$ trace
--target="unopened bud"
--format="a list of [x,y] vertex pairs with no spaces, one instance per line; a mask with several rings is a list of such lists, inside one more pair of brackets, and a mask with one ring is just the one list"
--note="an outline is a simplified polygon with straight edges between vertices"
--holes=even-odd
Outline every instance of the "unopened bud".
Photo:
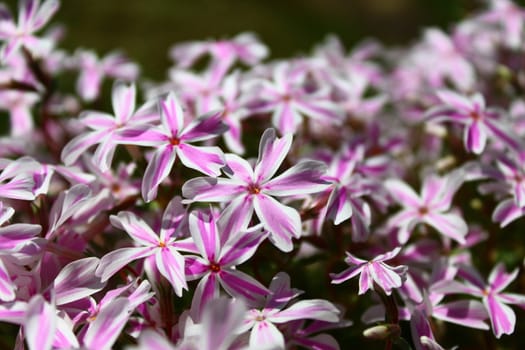
[[391,338],[395,338],[399,337],[401,331],[398,324],[384,324],[380,325],[374,326],[363,331],[363,335],[365,338],[377,340],[383,340]]

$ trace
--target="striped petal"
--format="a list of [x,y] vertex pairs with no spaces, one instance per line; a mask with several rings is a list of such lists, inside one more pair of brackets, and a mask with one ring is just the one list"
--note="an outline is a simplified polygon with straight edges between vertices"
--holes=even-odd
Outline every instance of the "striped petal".
[[167,247],[157,250],[156,257],[156,264],[159,271],[170,283],[174,289],[177,296],[182,296],[182,289],[187,289],[187,285],[185,277],[184,258],[177,250],[171,247]]
[[113,226],[125,231],[138,243],[145,246],[159,246],[159,238],[157,235],[144,220],[133,213],[128,211],[121,211],[118,215],[114,215],[110,216],[110,220]]
[[84,298],[95,293],[103,288],[106,284],[101,282],[100,278],[95,276],[95,271],[99,263],[99,259],[95,257],[91,257],[74,261],[65,266],[56,277],[54,281],[55,301],[56,305],[61,305]]
[[212,146],[194,146],[187,144],[180,144],[176,149],[181,161],[186,167],[194,169],[207,175],[215,177],[221,175],[221,168],[225,166],[226,164],[222,150],[218,147]]
[[269,196],[260,194],[253,196],[253,202],[255,211],[259,219],[264,226],[270,233],[270,239],[276,247],[285,252],[291,251],[293,247],[292,239],[293,237],[297,238],[301,236],[302,231],[301,226],[301,219],[299,213],[293,208],[286,206]]
[[277,177],[264,184],[263,188],[266,193],[273,196],[287,196],[314,193],[320,192],[328,188],[329,183],[321,179],[326,170],[325,164],[321,162],[310,160],[305,160],[295,165]]
[[232,269],[227,270],[221,270],[219,276],[219,280],[222,286],[231,296],[236,297],[240,296],[246,299],[253,301],[257,300],[261,296],[266,296],[271,292],[259,282],[252,277],[242,272]]
[[26,341],[30,350],[46,350],[51,349],[55,335],[57,324],[56,310],[54,306],[46,302],[42,295],[35,295],[28,304],[24,324],[24,331]]
[[109,253],[103,256],[97,269],[96,270],[96,275],[100,277],[102,282],[105,282],[121,269],[129,263],[136,260],[149,256],[155,253],[156,248],[140,247],[135,248],[122,248]]
[[260,141],[258,158],[255,169],[254,175],[258,183],[265,182],[271,178],[277,171],[286,157],[291,146],[292,142],[292,135],[288,134],[280,138],[276,138],[276,133],[274,129],[267,129],[263,134]]
[[157,149],[154,153],[144,173],[142,184],[142,195],[145,201],[149,202],[156,198],[158,187],[163,180],[167,178],[172,168],[176,158],[176,153],[174,148],[170,145]]
[[257,349],[266,350],[285,349],[285,342],[283,334],[279,331],[277,327],[271,323],[266,321],[262,321],[260,322],[256,322],[251,331],[250,336],[249,342],[250,348]]
[[106,350],[110,350],[121,333],[131,314],[131,310],[129,308],[129,302],[126,298],[120,297],[105,305],[96,316],[95,320],[88,327],[83,339],[84,345],[89,349]]

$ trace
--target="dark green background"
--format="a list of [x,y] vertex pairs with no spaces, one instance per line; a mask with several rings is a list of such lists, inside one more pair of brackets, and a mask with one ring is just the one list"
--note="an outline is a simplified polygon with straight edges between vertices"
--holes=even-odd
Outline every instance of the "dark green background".
[[77,47],[94,48],[100,55],[116,48],[124,49],[130,57],[141,64],[146,76],[157,79],[162,79],[169,64],[167,53],[170,45],[182,41],[229,37],[243,31],[250,30],[256,32],[270,48],[272,57],[284,57],[307,52],[329,33],[336,33],[348,47],[367,37],[374,37],[387,44],[404,44],[418,37],[423,27],[436,25],[445,28],[481,5],[482,1],[466,0],[185,0],[112,0],[63,0],[61,9],[55,19],[67,27],[67,35],[63,43],[64,47],[71,50]]

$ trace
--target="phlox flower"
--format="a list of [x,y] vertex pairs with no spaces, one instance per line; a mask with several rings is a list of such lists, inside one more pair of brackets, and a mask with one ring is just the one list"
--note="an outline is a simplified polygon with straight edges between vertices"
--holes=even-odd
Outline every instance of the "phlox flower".
[[198,211],[190,213],[189,222],[190,232],[200,256],[187,255],[186,260],[186,276],[188,280],[201,279],[195,291],[192,304],[192,309],[198,316],[204,306],[219,293],[219,284],[231,295],[235,297],[241,297],[248,300],[254,300],[262,295],[266,295],[268,291],[262,284],[247,274],[237,270],[236,267],[251,258],[267,235],[259,226],[251,228],[245,232],[235,232],[224,242],[223,237],[223,228],[217,225],[216,214],[212,212],[208,213]]
[[[86,111],[81,114],[79,122],[84,125],[93,130],[79,135],[74,138],[62,149],[61,156],[62,161],[67,165],[71,165],[89,148],[94,145],[98,144],[93,160],[103,172],[110,168],[116,146],[120,142],[131,136],[138,136],[132,132],[143,133],[147,125],[157,119],[157,115],[151,111],[151,105],[147,103],[135,112],[136,88],[134,84],[128,85],[122,82],[118,82],[114,84],[112,91],[112,103],[114,115],[95,111]],[[134,128],[140,128],[139,132]]]
[[[360,163],[366,167],[367,165],[364,160],[364,146],[358,146],[355,150],[343,149],[334,156],[330,161],[326,175],[324,177],[325,180],[332,182],[331,188],[327,191],[328,195],[327,203],[321,212],[318,219],[319,225],[322,225],[326,219],[332,219],[336,226],[351,218],[352,226],[352,239],[355,241],[364,241],[368,236],[371,219],[371,211],[368,203],[362,198],[369,195],[378,194],[379,188],[375,181],[358,173],[356,170]],[[374,160],[372,158],[370,164],[378,163],[379,157]]]
[[144,281],[139,284],[135,281],[121,287],[108,291],[105,295],[98,303],[92,298],[89,299],[90,307],[76,316],[75,322],[84,324],[82,331],[82,342],[86,348],[91,349],[110,350],[123,330],[132,314],[137,307],[150,299],[154,295],[150,290],[151,287],[148,281]]
[[520,144],[516,137],[511,131],[507,130],[501,121],[501,116],[496,110],[486,107],[484,96],[478,93],[470,97],[465,96],[449,90],[440,90],[436,94],[442,104],[429,110],[426,115],[430,122],[449,121],[464,125],[464,133],[463,140],[467,151],[477,154],[481,154],[484,150],[489,136],[502,142],[515,150],[520,149]]
[[450,211],[453,197],[458,188],[462,183],[461,171],[450,174],[444,177],[440,177],[433,175],[428,176],[425,178],[422,186],[421,195],[416,194],[411,187],[401,180],[395,179],[389,179],[384,184],[394,200],[404,207],[401,211],[390,218],[389,222],[392,226],[400,228],[399,239],[401,243],[405,243],[408,239],[411,232],[416,224],[421,223],[425,223],[433,227],[440,233],[461,243],[465,243],[465,236],[469,230],[463,218],[459,215]]
[[327,188],[326,182],[321,178],[326,167],[320,162],[309,160],[302,161],[278,176],[272,179],[286,157],[292,142],[292,135],[288,134],[278,139],[274,129],[267,129],[262,136],[259,148],[259,156],[254,168],[249,162],[238,156],[231,154],[226,155],[227,166],[232,172],[227,174],[230,178],[197,178],[187,181],[183,186],[182,191],[184,196],[192,201],[203,201],[228,203],[224,210],[220,219],[227,232],[235,232],[248,224],[254,211],[266,230],[270,231],[270,239],[281,251],[289,251],[293,248],[292,237],[298,238],[301,234],[301,217],[295,208],[284,205],[272,197],[287,197],[319,192]]
[[[307,319],[335,323],[340,322],[339,310],[331,303],[326,300],[318,299],[301,300],[294,303],[289,302],[301,292],[290,288],[290,281],[289,276],[285,273],[278,273],[272,280],[270,287],[271,294],[267,298],[262,308],[251,308],[246,314],[243,326],[241,328],[242,331],[251,330],[249,342],[250,348],[257,349],[285,349],[285,338],[282,332],[277,326],[285,326],[288,322]],[[320,344],[324,344],[321,340]]]
[[35,183],[34,179],[31,175],[21,170],[23,167],[15,161],[11,161],[5,166],[0,174],[0,198],[27,200],[33,200],[35,197],[33,190]]
[[402,265],[393,267],[384,262],[392,259],[400,253],[402,247],[398,247],[393,250],[379,255],[368,261],[358,258],[347,252],[347,256],[345,262],[350,265],[354,265],[340,273],[330,275],[332,279],[332,284],[339,284],[360,274],[359,283],[359,295],[364,294],[368,289],[375,290],[374,284],[378,285],[387,295],[391,295],[392,289],[401,287],[405,278],[407,267]]
[[253,99],[258,101],[261,100],[261,106],[257,107],[257,112],[272,112],[272,125],[277,128],[281,134],[295,133],[301,123],[303,115],[315,119],[337,125],[342,123],[344,115],[339,106],[330,100],[326,89],[319,89],[311,93],[305,90],[303,85],[306,78],[307,70],[302,67],[294,68],[289,63],[283,62],[276,65],[272,71],[272,81],[267,80],[261,81],[259,86],[253,89]]
[[135,347],[129,348],[129,350],[191,350],[195,349],[204,350],[223,350],[246,349],[244,342],[238,340],[240,336],[239,329],[242,324],[246,311],[246,307],[242,300],[236,299],[230,299],[226,297],[219,297],[211,300],[204,308],[200,317],[193,318],[187,313],[182,315],[179,324],[181,336],[176,345],[171,344],[166,338],[161,337],[158,333],[151,330],[146,330],[142,332],[139,338],[139,344]]
[[525,309],[525,295],[510,293],[502,293],[507,286],[515,280],[518,275],[518,269],[513,270],[511,273],[506,273],[504,263],[499,263],[492,269],[487,284],[477,271],[473,268],[465,266],[461,267],[459,275],[464,279],[464,283],[453,280],[444,281],[434,286],[434,291],[446,294],[454,294],[459,293],[474,296],[481,298],[484,306],[490,317],[493,331],[496,337],[499,338],[504,334],[513,334],[516,322],[516,316],[514,312],[507,304],[515,304]]
[[228,129],[221,119],[220,112],[205,115],[185,125],[182,109],[174,94],[170,93],[167,97],[159,102],[161,125],[156,128],[151,128],[143,133],[137,132],[139,136],[134,140],[127,141],[131,144],[136,144],[157,147],[145,171],[142,183],[142,194],[147,203],[156,197],[158,185],[169,175],[177,156],[185,166],[199,171],[210,176],[219,176],[221,168],[225,165],[224,155],[220,148],[213,146],[194,146],[189,143],[211,139]]
[[177,63],[180,68],[188,68],[196,62],[201,57],[205,54],[210,54],[212,58],[211,66],[218,76],[223,76],[232,65],[238,60],[247,65],[255,65],[263,59],[267,57],[269,51],[267,47],[259,41],[255,34],[248,32],[240,34],[229,40],[203,41],[190,42],[178,44],[172,48],[170,55]]
[[523,32],[525,17],[525,11],[511,0],[490,0],[490,9],[479,15],[478,19],[484,23],[500,25],[501,29],[502,39],[509,46],[513,48],[518,48],[523,42]]
[[8,13],[4,7],[2,19],[0,21],[0,40],[5,41],[0,54],[1,59],[5,61],[18,50],[22,46],[33,54],[40,56],[45,54],[52,48],[53,44],[49,39],[39,38],[33,34],[44,27],[57,10],[60,4],[59,0],[45,0],[41,5],[39,0],[23,0],[19,2],[18,20],[16,23],[9,12]]
[[139,71],[138,65],[129,61],[122,53],[116,52],[111,53],[100,59],[97,56],[95,52],[86,50],[78,50],[73,57],[73,65],[79,68],[80,74],[76,84],[77,91],[82,98],[87,101],[91,101],[98,97],[104,77],[107,76],[127,81],[133,81],[137,78]]
[[496,168],[490,167],[483,170],[480,177],[487,176],[496,181],[481,184],[479,188],[480,192],[484,194],[489,193],[493,194],[497,199],[501,199],[495,209],[492,215],[492,220],[499,223],[503,228],[513,221],[525,215],[525,168],[522,163],[525,159],[525,153],[520,152],[508,155],[499,155],[495,160],[496,164]]
[[126,211],[110,217],[111,223],[115,226],[127,232],[137,244],[141,245],[137,247],[121,248],[109,253],[102,257],[100,264],[96,271],[97,276],[101,277],[102,281],[106,281],[127,264],[133,261],[151,256],[155,256],[156,265],[159,271],[171,284],[175,292],[178,296],[182,296],[182,290],[187,288],[186,279],[184,273],[185,263],[184,258],[179,251],[185,251],[194,252],[195,248],[191,239],[180,239],[179,241],[175,235],[177,225],[171,219],[179,217],[180,212],[183,211],[179,198],[175,197],[168,205],[163,216],[162,225],[159,236],[153,231],[147,223],[133,213]]

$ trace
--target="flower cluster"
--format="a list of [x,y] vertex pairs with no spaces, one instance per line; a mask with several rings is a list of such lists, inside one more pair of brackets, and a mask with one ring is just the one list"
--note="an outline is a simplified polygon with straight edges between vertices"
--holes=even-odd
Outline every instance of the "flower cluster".
[[[0,106],[9,124],[0,138],[0,325],[13,324],[0,332],[2,342],[33,350],[66,349],[283,349],[300,347],[335,350],[361,337],[352,330],[359,329],[367,337],[421,349],[440,349],[477,338],[455,339],[446,334],[450,327],[472,328],[474,332],[492,331],[496,338],[517,333],[516,306],[525,309],[525,295],[510,284],[521,276],[524,251],[521,235],[525,221],[525,68],[522,63],[525,53],[524,10],[508,0],[490,0],[490,7],[457,24],[448,32],[431,27],[412,46],[393,51],[374,42],[363,43],[348,53],[334,36],[303,57],[264,62],[270,50],[251,32],[233,38],[176,44],[170,52],[173,63],[165,82],[145,83],[137,65],[118,51],[100,58],[90,49],[69,53],[59,48],[60,34],[43,30],[59,7],[59,0],[20,0],[16,20],[6,5],[0,5]],[[65,73],[78,76],[77,84],[56,84]],[[102,82],[113,79],[111,91],[105,91]]]

